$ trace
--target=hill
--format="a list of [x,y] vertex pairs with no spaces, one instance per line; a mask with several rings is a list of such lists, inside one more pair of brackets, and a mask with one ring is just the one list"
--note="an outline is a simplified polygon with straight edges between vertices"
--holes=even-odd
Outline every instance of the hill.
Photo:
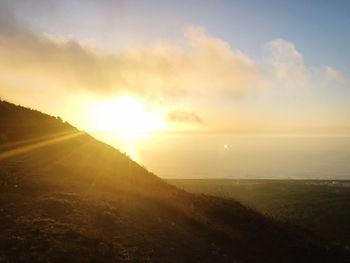
[[99,141],[57,118],[3,101],[0,101],[0,222],[2,229],[0,233],[0,262],[217,262],[350,262],[350,255],[348,251],[295,226],[270,219],[242,205],[234,200],[202,195],[191,194],[169,185],[117,150]]
[[317,234],[322,236],[327,239],[345,246],[350,246],[350,180],[305,180],[245,179],[171,179],[166,181],[187,191],[197,193],[203,193],[221,197],[232,198],[269,216],[277,219],[295,224],[310,230]]

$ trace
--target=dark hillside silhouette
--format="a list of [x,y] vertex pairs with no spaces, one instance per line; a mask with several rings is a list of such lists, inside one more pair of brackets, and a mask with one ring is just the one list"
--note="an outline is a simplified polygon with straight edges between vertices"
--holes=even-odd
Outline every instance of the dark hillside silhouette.
[[45,135],[56,133],[72,131],[76,129],[67,123],[63,123],[60,117],[56,118],[38,111],[19,106],[14,107],[14,105],[5,101],[0,101],[0,113],[1,133],[0,135],[1,143],[11,142],[28,139],[33,139]]
[[300,228],[269,219],[233,200],[203,195],[191,194],[171,186],[114,148],[96,140],[92,137],[57,118],[3,101],[0,101],[0,222],[1,226],[0,239],[0,262],[280,262],[350,262],[350,255],[348,251],[334,244],[329,243]]

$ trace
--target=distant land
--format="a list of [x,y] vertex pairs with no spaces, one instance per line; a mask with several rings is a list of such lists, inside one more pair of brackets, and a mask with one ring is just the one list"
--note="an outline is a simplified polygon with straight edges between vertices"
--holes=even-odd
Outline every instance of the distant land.
[[326,238],[350,248],[350,180],[245,180],[223,179],[174,179],[166,181],[186,191],[197,193],[208,194],[221,197],[232,198],[270,217],[283,221],[295,224],[310,230]]

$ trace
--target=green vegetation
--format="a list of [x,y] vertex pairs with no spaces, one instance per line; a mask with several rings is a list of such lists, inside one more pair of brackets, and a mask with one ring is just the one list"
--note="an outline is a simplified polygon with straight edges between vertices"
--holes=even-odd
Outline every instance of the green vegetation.
[[268,218],[234,200],[204,195],[191,194],[168,184],[115,149],[78,130],[56,118],[5,102],[0,102],[0,132],[6,140],[0,144],[0,222],[2,229],[0,233],[0,262],[280,262],[350,262],[350,253],[340,246],[328,242],[300,228]]
[[192,180],[186,179],[182,180],[176,179],[167,181],[188,191],[198,193],[204,193],[229,198],[233,198],[248,206],[257,210],[269,216],[279,220],[293,223],[311,230],[324,237],[344,244],[350,247],[350,181],[301,180],[231,180],[227,179],[217,180]]

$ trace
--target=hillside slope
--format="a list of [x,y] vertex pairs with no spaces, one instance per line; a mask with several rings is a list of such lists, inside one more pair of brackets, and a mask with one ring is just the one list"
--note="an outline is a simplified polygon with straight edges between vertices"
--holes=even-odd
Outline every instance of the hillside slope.
[[350,262],[349,252],[341,248],[323,241],[303,230],[271,220],[233,200],[190,194],[169,185],[115,149],[78,130],[56,118],[2,101],[0,105],[0,221],[2,228],[0,235],[0,262],[216,262]]

